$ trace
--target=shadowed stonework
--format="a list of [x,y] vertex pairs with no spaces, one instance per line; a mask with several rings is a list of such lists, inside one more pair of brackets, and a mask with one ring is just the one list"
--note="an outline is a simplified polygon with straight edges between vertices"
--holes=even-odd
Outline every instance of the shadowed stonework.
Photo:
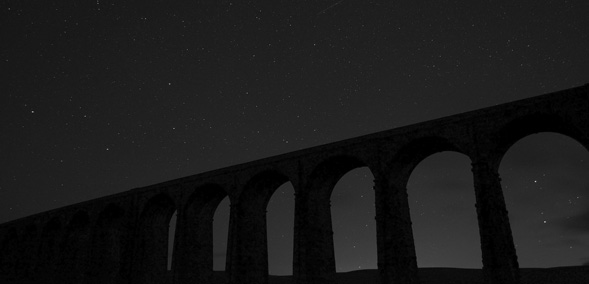
[[[419,283],[417,265],[406,186],[412,171],[419,162],[438,151],[454,151],[469,156],[472,165],[485,283],[520,283],[519,268],[498,171],[502,157],[510,146],[521,138],[534,133],[548,131],[567,135],[589,148],[589,85],[354,138],[156,184],[34,215],[0,225],[0,283],[211,283],[213,276],[212,219],[219,202],[228,195],[231,205],[226,270],[229,283],[268,283],[268,260],[266,232],[266,207],[274,191],[288,181],[295,189],[295,214],[293,266],[293,278],[296,283],[337,283],[329,196],[339,178],[352,169],[367,166],[374,175],[377,231],[378,269],[378,283]],[[168,223],[176,210],[178,215],[171,272],[167,270]]]

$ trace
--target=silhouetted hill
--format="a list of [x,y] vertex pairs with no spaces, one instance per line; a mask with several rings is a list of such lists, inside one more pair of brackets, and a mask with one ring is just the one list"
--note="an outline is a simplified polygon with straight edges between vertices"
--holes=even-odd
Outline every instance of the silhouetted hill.
[[[571,267],[539,268],[521,268],[522,284],[585,284],[589,283],[589,266],[575,266]],[[421,284],[482,284],[482,269],[443,268],[419,268]],[[378,275],[376,270],[359,270],[357,271],[346,272],[337,274],[338,284],[364,284],[377,283],[377,277]],[[270,276],[269,284],[291,284],[292,276]],[[216,283],[220,284],[224,283],[224,274],[216,273]]]

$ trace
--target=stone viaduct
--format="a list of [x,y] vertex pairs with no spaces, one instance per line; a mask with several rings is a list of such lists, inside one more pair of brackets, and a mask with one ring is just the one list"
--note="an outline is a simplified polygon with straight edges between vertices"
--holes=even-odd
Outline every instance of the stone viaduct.
[[[231,203],[226,268],[229,283],[268,283],[268,267],[266,225],[266,206],[274,191],[284,183],[291,182],[295,190],[293,274],[296,283],[334,283],[335,264],[330,207],[331,191],[340,177],[356,167],[368,167],[374,176],[379,282],[384,283],[419,283],[406,185],[413,168],[428,156],[441,151],[456,151],[471,159],[485,282],[494,284],[519,282],[519,268],[498,171],[503,156],[513,143],[530,134],[541,132],[555,132],[570,136],[589,150],[589,85],[570,89],[319,146],[139,188],[34,215],[0,225],[0,283],[210,283],[213,272],[212,219],[218,203],[228,196]],[[176,210],[178,215],[172,271],[167,271],[168,222]]]

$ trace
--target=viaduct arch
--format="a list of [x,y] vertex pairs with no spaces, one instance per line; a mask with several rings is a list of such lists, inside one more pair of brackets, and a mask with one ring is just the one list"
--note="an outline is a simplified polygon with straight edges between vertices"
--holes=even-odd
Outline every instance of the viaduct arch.
[[[485,283],[519,283],[519,268],[498,170],[503,155],[516,141],[530,134],[547,131],[561,133],[578,141],[589,151],[589,84],[574,88],[319,146],[156,184],[44,212],[0,225],[0,283],[210,283],[212,275],[212,218],[219,203],[228,195],[231,205],[226,270],[229,283],[268,283],[268,268],[266,230],[266,207],[274,191],[284,183],[290,182],[295,190],[293,273],[296,284],[335,283],[335,262],[329,199],[334,186],[343,175],[352,169],[367,166],[374,175],[379,283],[419,283],[406,186],[411,172],[420,161],[437,152],[452,151],[464,154],[471,159]],[[167,272],[167,244],[168,222],[175,211],[178,215],[172,270]]]

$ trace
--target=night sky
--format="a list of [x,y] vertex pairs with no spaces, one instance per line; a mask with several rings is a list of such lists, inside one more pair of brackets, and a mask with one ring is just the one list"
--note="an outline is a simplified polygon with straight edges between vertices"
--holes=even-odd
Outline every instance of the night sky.
[[[363,1],[357,0],[277,1],[30,1],[10,0],[1,2],[0,78],[2,89],[0,99],[0,222],[135,188],[283,153],[589,83],[589,1]],[[589,151],[570,138],[549,132],[526,137],[513,146],[501,164],[500,172],[521,267],[548,267],[589,263]],[[458,153],[444,152],[426,158],[413,172],[408,187],[419,266],[482,267],[469,158]],[[359,168],[344,176],[331,194],[337,271],[376,268],[373,176],[367,168]],[[270,273],[291,274],[294,202],[292,185],[286,183],[276,191],[268,207]],[[228,210],[227,199],[215,214],[215,269],[223,270]]]

